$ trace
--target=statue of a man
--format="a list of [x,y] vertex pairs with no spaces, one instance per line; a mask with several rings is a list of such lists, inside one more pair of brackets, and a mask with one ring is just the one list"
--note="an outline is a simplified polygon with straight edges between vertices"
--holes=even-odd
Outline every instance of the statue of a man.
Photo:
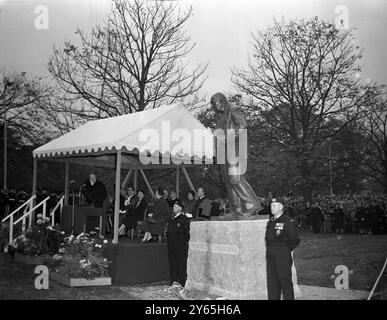
[[[221,142],[221,139],[217,138],[217,148],[219,148],[219,143],[223,143],[223,147],[225,151],[226,158],[221,170],[223,178],[226,184],[231,213],[236,218],[250,218],[258,213],[262,208],[260,202],[252,188],[245,178],[245,172],[247,168],[247,134],[241,135],[241,129],[247,130],[247,125],[244,113],[242,109],[234,104],[228,102],[226,96],[221,93],[216,93],[211,98],[211,107],[220,117],[217,128],[223,131],[225,139]],[[226,133],[231,129],[235,129],[235,144],[227,142],[227,137],[231,137]],[[241,142],[246,149],[244,153],[245,157],[238,153],[239,149],[239,145]],[[234,151],[230,152],[226,148],[234,147]],[[244,138],[246,141],[239,140]]]

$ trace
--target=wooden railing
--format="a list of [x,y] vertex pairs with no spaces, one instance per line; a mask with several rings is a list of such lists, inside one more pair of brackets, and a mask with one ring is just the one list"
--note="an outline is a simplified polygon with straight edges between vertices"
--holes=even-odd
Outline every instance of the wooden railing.
[[[24,216],[27,211],[31,209],[33,202],[33,201],[36,197],[36,195],[33,195],[32,197],[16,209],[8,215],[2,220],[2,223],[7,222],[5,221],[9,220],[9,224],[10,231],[11,233],[11,229],[13,233],[13,228],[15,216],[16,215],[24,208],[23,215]],[[24,218],[23,222],[22,227],[23,232],[25,229],[25,224],[26,222]],[[29,224],[30,226],[32,225],[32,221],[30,218]]]
[[32,225],[33,214],[35,210],[41,206],[43,207],[42,210],[43,219],[47,218],[46,217],[46,215],[47,201],[51,198],[48,196],[38,204],[31,208],[26,212],[19,218],[14,222],[13,221],[13,215],[10,220],[9,239],[9,244],[12,245],[13,239],[14,230],[14,226],[18,224],[19,222],[23,221],[22,228],[22,232],[25,231],[25,222],[27,217],[29,220],[29,227],[33,226]]
[[12,212],[6,216],[6,217],[2,219],[2,223],[12,219],[14,215],[18,213],[19,211],[25,207],[23,214],[24,213],[25,213],[29,206],[30,207],[32,203],[32,202],[36,197],[36,195],[33,195],[33,196],[20,206]]
[[56,205],[52,210],[50,213],[51,220],[53,228],[55,225],[55,214],[56,210],[60,209],[60,217],[62,216],[62,212],[64,204],[64,197],[63,195]]

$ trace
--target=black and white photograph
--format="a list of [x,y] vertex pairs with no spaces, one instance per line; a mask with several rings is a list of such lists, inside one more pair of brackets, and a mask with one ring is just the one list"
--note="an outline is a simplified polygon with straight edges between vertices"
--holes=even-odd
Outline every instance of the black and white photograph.
[[0,300],[131,300],[142,318],[156,317],[181,318],[213,316],[248,318],[247,300],[319,300],[342,301],[387,300],[387,34],[387,0],[0,0],[0,231]]

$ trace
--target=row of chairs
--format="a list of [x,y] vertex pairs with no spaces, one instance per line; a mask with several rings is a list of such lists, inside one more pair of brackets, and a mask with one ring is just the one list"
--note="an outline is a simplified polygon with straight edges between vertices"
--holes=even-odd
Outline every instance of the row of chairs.
[[[137,239],[139,239],[143,237],[145,233],[137,228],[132,228],[126,232],[125,235],[131,239],[135,239],[134,238],[136,232]],[[107,217],[106,221],[107,225],[106,228],[107,232],[113,233],[113,228],[114,230],[113,223],[113,214],[108,214]],[[152,236],[155,238],[156,236],[158,241],[160,244],[162,241],[166,241],[167,237],[166,236],[166,230],[167,228],[166,227],[162,235],[156,235]]]

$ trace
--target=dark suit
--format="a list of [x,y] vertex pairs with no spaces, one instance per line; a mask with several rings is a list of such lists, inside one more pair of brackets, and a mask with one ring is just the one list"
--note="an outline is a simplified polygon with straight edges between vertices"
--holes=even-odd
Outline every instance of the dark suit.
[[311,221],[313,232],[318,233],[320,233],[321,229],[321,225],[322,215],[321,209],[318,207],[312,207],[311,210]]
[[126,226],[129,229],[137,227],[137,222],[139,221],[143,221],[145,212],[147,210],[148,206],[148,205],[145,199],[140,200],[136,201],[135,205],[130,209],[132,210],[128,210],[127,214],[123,222]]
[[194,219],[203,220],[210,220],[211,212],[211,202],[207,197],[203,197],[203,198],[197,200],[193,209],[191,213],[192,214]]
[[300,241],[297,234],[297,227],[294,221],[283,214],[276,219],[271,218],[267,224],[265,239],[266,243],[267,282],[268,298],[270,300],[280,300],[282,291],[284,300],[294,300],[294,295],[291,269],[293,261],[291,253],[298,245]]
[[169,259],[170,277],[172,282],[179,282],[184,288],[187,277],[187,267],[188,247],[188,243],[190,238],[189,229],[189,219],[182,213],[175,218],[174,218],[168,223],[167,232],[168,258]]
[[156,221],[156,223],[150,223],[146,220],[139,228],[140,230],[148,232],[155,235],[161,235],[164,233],[167,222],[170,220],[172,213],[168,203],[165,198],[159,198],[156,202],[152,210],[153,215],[151,219]]
[[107,192],[105,187],[103,183],[99,181],[97,181],[92,185],[89,179],[85,184],[85,185],[82,189],[82,193],[85,195],[87,204],[92,205],[96,208],[102,208],[104,202],[107,197]]

